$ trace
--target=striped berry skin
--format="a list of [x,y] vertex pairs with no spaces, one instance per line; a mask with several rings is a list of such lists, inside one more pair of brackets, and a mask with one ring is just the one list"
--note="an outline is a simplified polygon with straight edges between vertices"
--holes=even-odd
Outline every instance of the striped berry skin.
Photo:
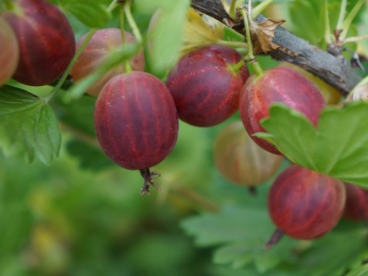
[[17,37],[20,49],[20,57],[18,66],[12,78],[24,84],[36,86],[47,85],[54,81],[65,71],[75,52],[75,39],[73,30],[65,15],[54,5],[42,0],[16,0],[11,3],[15,6],[13,10],[6,11],[1,15],[11,26]]
[[216,125],[224,121],[238,110],[239,102],[239,93],[249,75],[246,65],[241,66],[239,70],[233,70],[229,67],[234,65],[241,61],[242,57],[237,51],[229,47],[218,45],[209,45],[193,51],[183,56],[179,61],[177,65],[169,74],[167,78],[166,84],[173,96],[178,113],[180,119],[194,126],[207,127]]
[[266,132],[264,128],[260,125],[260,120],[269,116],[269,109],[272,104],[277,103],[282,103],[299,112],[306,116],[314,125],[317,125],[318,120],[321,109],[326,105],[325,100],[314,84],[305,77],[291,68],[283,67],[276,67],[266,71],[260,76],[253,75],[248,79],[241,92],[239,104],[240,113],[244,126],[251,137],[259,146],[268,151],[275,154],[282,154],[269,142],[251,135],[258,132]]
[[241,121],[239,120],[231,123],[221,130],[215,141],[213,153],[214,155],[215,166],[224,177],[235,184],[243,186],[252,187],[259,185],[263,183],[272,177],[280,166],[283,159],[283,156],[272,154],[262,149],[251,139],[245,130]]
[[[71,71],[71,75],[74,81],[78,81],[83,78],[92,73],[105,61],[109,54],[116,50],[121,48],[123,44],[122,39],[121,30],[117,28],[106,28],[104,29],[97,30],[82,52],[77,61],[74,65]],[[110,70],[104,75],[92,84],[86,91],[89,95],[97,97],[104,85],[114,76],[124,72],[124,64],[119,65]],[[145,58],[142,50],[141,52],[130,60],[130,64],[133,70],[139,71],[143,71],[145,67]],[[128,32],[125,31],[125,39],[126,43],[136,42],[134,36]],[[78,50],[84,41],[87,35],[84,35],[77,41],[76,50]]]
[[292,165],[279,175],[271,187],[268,198],[268,208],[271,218],[278,228],[286,234],[297,239],[315,239],[329,232],[337,224],[343,213],[346,198],[346,194],[344,185],[341,181],[297,165]]
[[0,86],[7,82],[9,78],[11,78],[18,64],[19,56],[19,48],[17,40],[15,35],[12,29],[8,23],[0,17],[0,64],[1,64],[0,71]]
[[355,185],[348,183],[344,183],[346,190],[346,202],[343,217],[350,220],[357,221],[363,221],[368,220],[368,191]]
[[147,169],[161,162],[172,150],[176,142],[178,133],[178,118],[173,99],[165,84],[154,76],[144,72],[135,71],[127,74],[118,75],[112,78],[103,88],[97,99],[95,108],[94,117],[95,128],[98,140],[103,150],[108,157],[121,167],[132,170],[138,170]]

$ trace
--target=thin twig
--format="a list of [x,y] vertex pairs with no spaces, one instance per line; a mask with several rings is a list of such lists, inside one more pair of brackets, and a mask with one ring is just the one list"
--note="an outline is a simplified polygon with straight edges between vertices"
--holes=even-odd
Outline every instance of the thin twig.
[[[263,54],[266,54],[277,60],[290,62],[310,72],[328,83],[339,91],[342,95],[346,96],[355,86],[361,79],[355,70],[343,60],[336,57],[320,49],[306,41],[298,37],[282,27],[278,26],[275,31],[272,42],[280,46],[279,48]],[[221,22],[231,21],[231,20],[222,6],[220,0],[192,0],[192,7],[201,12]],[[231,28],[244,35],[244,24],[241,22],[232,24]],[[255,20],[257,22],[262,22],[268,19],[260,14]]]

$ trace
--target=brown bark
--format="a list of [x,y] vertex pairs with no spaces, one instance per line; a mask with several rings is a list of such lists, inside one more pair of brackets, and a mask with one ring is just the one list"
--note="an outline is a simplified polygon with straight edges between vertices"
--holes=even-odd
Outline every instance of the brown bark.
[[[335,56],[312,45],[308,42],[298,37],[289,31],[279,25],[276,29],[273,41],[281,47],[266,54],[277,60],[290,62],[299,66],[319,77],[334,87],[344,96],[348,94],[352,89],[361,79],[361,78],[349,64],[345,59]],[[221,22],[224,22],[230,19],[219,0],[192,0],[192,7],[199,11],[212,17]],[[244,35],[244,25],[240,23],[231,27],[238,32]],[[254,21],[261,22],[267,19],[260,14]]]

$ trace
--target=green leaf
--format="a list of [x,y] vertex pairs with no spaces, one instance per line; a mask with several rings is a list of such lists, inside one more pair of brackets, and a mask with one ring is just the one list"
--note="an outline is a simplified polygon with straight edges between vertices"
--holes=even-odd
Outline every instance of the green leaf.
[[327,107],[321,112],[317,130],[306,117],[284,105],[278,104],[273,105],[270,109],[270,116],[261,122],[262,126],[273,136],[267,136],[289,159],[295,163],[308,168],[363,187],[368,188],[368,119],[368,103],[355,103],[347,106],[342,109],[338,107]]
[[319,239],[312,243],[311,247],[306,250],[301,254],[300,258],[296,264],[297,271],[303,271],[303,275],[323,276],[328,275],[344,275],[344,273],[351,265],[362,261],[367,258],[368,254],[367,246],[368,244],[366,238],[367,230],[359,225],[355,225],[356,227],[348,231],[334,231]]
[[155,1],[147,0],[139,0],[135,2],[135,8],[140,12],[145,13],[149,12],[151,13],[160,9],[160,13],[150,33],[148,38],[150,42],[150,61],[152,68],[155,72],[161,72],[170,69],[176,62],[179,56],[184,36],[184,27],[186,20],[187,9],[190,7],[190,1],[186,0],[176,1],[159,0]]
[[125,61],[129,59],[137,54],[142,47],[138,44],[129,43],[124,45],[120,48],[110,53],[106,59],[97,70],[83,78],[73,85],[65,95],[63,100],[68,103],[72,101],[81,97],[85,93],[86,89],[98,79],[102,77],[106,73],[113,68],[121,64]]
[[198,246],[204,246],[223,245],[215,251],[214,258],[214,262],[220,264],[226,264],[230,263],[235,268],[239,268],[254,262],[259,273],[263,273],[271,269],[282,262],[290,262],[290,251],[295,247],[296,242],[285,236],[279,244],[270,250],[264,250],[264,245],[270,237],[275,227],[272,223],[265,208],[255,208],[251,206],[244,207],[234,206],[228,206],[223,209],[221,213],[217,214],[205,214],[184,220],[182,226],[188,233],[195,236],[195,241]]
[[364,264],[366,265],[363,265],[352,270],[347,274],[345,275],[348,276],[363,276],[368,275],[368,264]]
[[67,143],[66,147],[69,154],[77,158],[79,162],[79,166],[83,169],[89,169],[95,172],[101,170],[102,170],[115,165],[102,151],[99,147],[96,139],[96,147],[79,140],[73,139]]
[[312,43],[315,44],[321,40],[324,36],[324,28],[320,25],[324,23],[320,19],[319,15],[322,8],[322,6],[319,2],[318,9],[315,8],[312,1],[296,0],[292,2],[289,10],[290,16],[293,23],[292,25],[293,31],[300,37],[307,40]]
[[[231,245],[222,247],[215,251],[214,259],[214,263],[222,264],[226,264],[231,263],[233,268],[240,268],[252,263],[256,266],[257,271],[260,273],[264,273],[271,270],[278,265],[283,262],[288,262],[292,260],[290,252],[296,244],[290,240],[286,242],[286,239],[282,241],[276,246],[270,250],[263,249],[264,239],[258,240],[254,240],[248,239],[244,242],[240,242],[240,241],[236,244]],[[272,227],[267,228],[272,230]]]
[[268,239],[275,228],[269,218],[266,205],[257,208],[246,200],[241,206],[225,206],[221,212],[213,214],[204,214],[186,219],[181,224],[182,228],[189,234],[195,237],[196,246],[207,247],[218,246],[214,250],[214,263],[221,264],[231,264],[234,269],[243,268],[247,270],[255,268],[256,272],[248,275],[257,275],[310,276],[343,275],[343,272],[360,263],[368,257],[368,250],[366,236],[368,230],[358,223],[342,220],[334,230],[323,237],[312,241],[298,241],[285,236],[272,248],[268,250],[263,249],[264,244]]
[[56,118],[51,108],[41,99],[23,90],[9,86],[0,87],[0,148],[6,156],[23,156],[27,162],[33,161],[35,157],[48,165],[58,155],[61,143],[61,138]]
[[66,128],[71,130],[91,137],[95,137],[94,121],[93,119],[94,113],[94,109],[96,98],[88,95],[84,95],[79,99],[68,104],[63,101],[63,94],[65,91],[61,89],[60,93],[56,93],[52,100],[50,104],[55,112],[58,119],[62,124]]
[[79,1],[71,0],[53,0],[52,2],[58,5],[63,11],[68,12],[74,15],[79,20],[86,25],[91,28],[100,28],[104,26],[111,18],[111,14],[107,11],[107,7],[104,5],[102,1],[78,0]]

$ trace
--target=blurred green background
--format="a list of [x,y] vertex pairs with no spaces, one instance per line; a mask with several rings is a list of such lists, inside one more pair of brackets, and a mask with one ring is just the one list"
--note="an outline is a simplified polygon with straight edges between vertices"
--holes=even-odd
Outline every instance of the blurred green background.
[[[218,126],[210,128],[196,128],[181,122],[178,141],[171,155],[153,169],[163,174],[154,181],[162,191],[152,189],[150,196],[140,196],[139,191],[143,182],[137,171],[128,171],[118,167],[103,155],[94,136],[93,123],[93,108],[95,100],[87,96],[68,104],[63,103],[61,90],[50,103],[59,120],[63,141],[60,157],[48,167],[37,161],[26,165],[22,159],[0,157],[0,275],[75,275],[79,276],[100,275],[142,275],[146,276],[169,275],[212,275],[216,276],[259,275],[327,275],[344,275],[349,269],[360,265],[368,256],[365,224],[357,224],[343,221],[334,233],[314,243],[306,242],[301,243],[285,238],[277,249],[267,254],[261,247],[274,229],[267,214],[266,201],[267,191],[272,179],[259,188],[257,198],[249,195],[246,188],[233,185],[221,177],[214,167],[212,156],[212,147],[217,134],[230,121],[239,119],[239,114],[235,114],[230,120]],[[265,12],[267,16],[287,19],[284,26],[312,43],[324,47],[322,27],[320,1],[296,1],[279,1]],[[350,32],[367,33],[368,14],[364,8]],[[70,16],[78,39],[88,29]],[[259,57],[264,70],[275,66],[279,63],[267,57]],[[137,20],[143,31],[148,25],[149,15],[137,15]],[[336,18],[339,1],[329,1],[332,15]],[[367,48],[363,42],[359,47],[363,54]],[[118,23],[115,18],[108,24],[116,27]],[[217,251],[219,245],[229,246]],[[350,0],[349,9],[355,4]],[[289,165],[285,160],[283,168]]]
[[[212,160],[212,147],[216,133],[222,126],[211,129],[200,129],[181,123],[178,143],[171,155],[155,169],[163,174],[155,182],[162,190],[151,189],[151,196],[140,196],[139,191],[143,182],[138,172],[124,170],[111,163],[99,150],[88,150],[80,136],[76,139],[71,130],[62,121],[61,126],[64,131],[62,151],[59,158],[48,167],[37,161],[26,165],[22,159],[0,157],[0,275],[212,275],[231,268],[218,267],[212,264],[212,249],[200,249],[195,246],[192,239],[180,227],[181,219],[203,212],[217,212],[223,202],[234,202],[251,199],[246,188],[233,186],[225,181],[215,170]],[[264,206],[265,193],[259,203]]]

